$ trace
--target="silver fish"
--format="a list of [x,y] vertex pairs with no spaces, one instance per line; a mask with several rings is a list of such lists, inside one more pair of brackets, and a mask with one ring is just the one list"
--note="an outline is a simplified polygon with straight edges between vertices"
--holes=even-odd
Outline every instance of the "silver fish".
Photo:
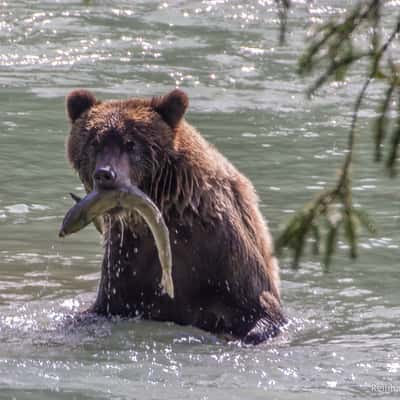
[[113,190],[93,191],[79,201],[77,196],[72,196],[77,202],[67,213],[64,218],[59,234],[61,238],[80,230],[111,209],[118,207],[129,210],[134,209],[141,215],[149,227],[154,237],[162,270],[161,287],[171,298],[174,298],[174,288],[172,276],[172,255],[169,237],[169,232],[161,213],[157,207],[153,202],[146,194],[136,187],[131,187],[118,190]]

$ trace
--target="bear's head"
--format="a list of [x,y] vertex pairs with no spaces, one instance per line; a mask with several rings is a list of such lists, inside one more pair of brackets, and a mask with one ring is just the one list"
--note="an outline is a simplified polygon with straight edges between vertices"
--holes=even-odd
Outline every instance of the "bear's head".
[[66,145],[68,158],[74,168],[78,173],[87,191],[96,190],[117,189],[124,186],[136,186],[147,192],[146,185],[153,185],[168,159],[174,152],[174,143],[176,134],[188,105],[188,96],[180,90],[175,90],[164,96],[150,99],[130,99],[121,101],[115,100],[103,102],[97,101],[93,94],[85,90],[75,90],[66,97],[67,113],[72,126]]

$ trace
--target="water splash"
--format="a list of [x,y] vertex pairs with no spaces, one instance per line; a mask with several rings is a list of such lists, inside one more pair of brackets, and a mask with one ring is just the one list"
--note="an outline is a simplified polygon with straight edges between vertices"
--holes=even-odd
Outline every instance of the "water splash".
[[119,218],[121,230],[120,239],[120,248],[121,250],[123,246],[124,234],[124,221],[122,217],[120,215]]
[[110,312],[111,290],[111,216],[107,214],[105,218],[107,222],[107,237],[106,241],[107,241],[106,245],[107,259],[107,295],[106,293],[107,298],[107,302],[106,311],[108,315]]

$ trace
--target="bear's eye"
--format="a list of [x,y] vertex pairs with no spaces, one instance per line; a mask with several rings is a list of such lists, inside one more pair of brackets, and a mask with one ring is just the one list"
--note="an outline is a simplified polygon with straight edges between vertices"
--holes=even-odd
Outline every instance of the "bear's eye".
[[135,150],[136,148],[136,143],[133,141],[128,141],[125,146],[126,150],[129,152],[131,152]]

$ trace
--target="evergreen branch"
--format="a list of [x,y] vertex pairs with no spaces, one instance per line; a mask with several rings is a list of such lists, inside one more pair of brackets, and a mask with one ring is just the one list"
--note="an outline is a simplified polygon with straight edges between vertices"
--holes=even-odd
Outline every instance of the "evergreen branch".
[[[388,87],[376,122],[375,145],[375,158],[381,160],[381,145],[387,135],[388,126],[387,122],[392,98],[395,90],[400,99],[400,69],[389,60],[391,75],[383,73],[383,62],[392,42],[400,32],[400,14],[390,36],[381,44],[382,40],[380,30],[383,4],[382,0],[372,0],[366,3],[360,1],[342,22],[329,21],[317,31],[313,41],[299,62],[299,70],[301,74],[310,73],[328,59],[329,63],[324,72],[309,89],[307,94],[311,95],[332,77],[342,77],[351,66],[362,58],[369,59],[367,76],[356,98],[353,109],[346,154],[338,179],[333,188],[325,190],[293,216],[277,240],[277,250],[287,247],[293,250],[293,266],[297,268],[308,238],[312,239],[314,253],[318,252],[321,241],[321,231],[325,232],[325,250],[323,260],[324,267],[328,268],[337,246],[338,236],[342,225],[344,237],[349,244],[350,258],[356,258],[358,253],[358,239],[360,228],[366,228],[370,234],[376,233],[376,228],[366,212],[353,206],[351,174],[356,140],[356,129],[360,111],[368,89],[375,78],[388,80]],[[392,176],[394,175],[400,140],[400,106],[398,107],[396,125],[391,137],[390,148],[386,164]],[[354,54],[353,45],[353,37],[362,26],[370,30],[371,51]],[[321,227],[321,222],[325,223],[325,228]]]

